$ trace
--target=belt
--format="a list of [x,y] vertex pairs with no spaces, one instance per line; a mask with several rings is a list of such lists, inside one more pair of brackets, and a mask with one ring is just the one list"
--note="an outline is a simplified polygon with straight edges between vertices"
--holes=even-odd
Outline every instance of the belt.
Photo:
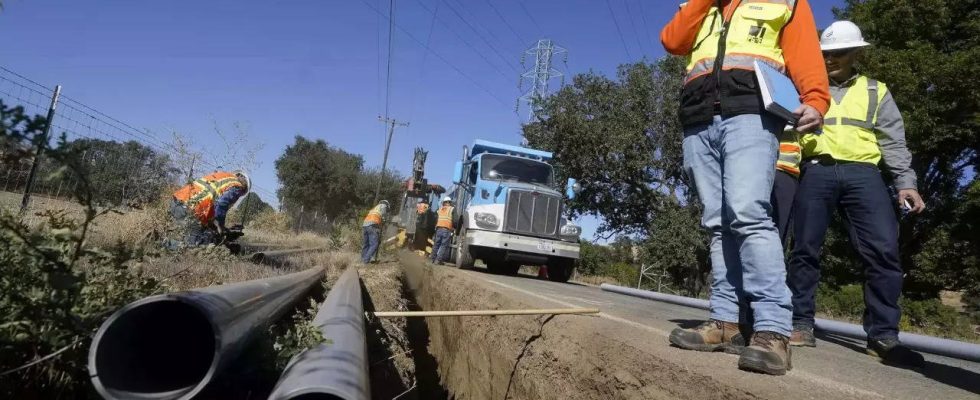
[[818,156],[803,158],[802,164],[819,164],[827,166],[834,165],[862,164],[874,165],[872,164],[860,161],[838,160],[829,155],[818,155]]

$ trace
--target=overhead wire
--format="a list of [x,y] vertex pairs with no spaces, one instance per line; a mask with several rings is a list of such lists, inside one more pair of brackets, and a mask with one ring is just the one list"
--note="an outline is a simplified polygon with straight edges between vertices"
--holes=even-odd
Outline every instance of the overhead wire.
[[[481,33],[477,30],[475,26],[468,21],[448,0],[443,0],[447,7],[477,35],[502,61],[515,72],[519,72],[518,68],[505,56]],[[459,7],[463,7],[461,3]],[[490,32],[491,36],[492,32]]]
[[[415,100],[415,96],[418,92],[418,86],[420,86],[423,81],[425,73],[425,65],[429,52],[425,51],[422,56],[419,73],[418,77],[414,86],[415,86],[411,94],[411,98],[409,116],[409,121],[413,120],[417,103]],[[437,16],[439,9],[440,2],[436,2],[435,10],[434,10],[432,18],[430,22],[429,31],[426,38],[425,44],[426,48],[430,45],[433,34]],[[411,126],[405,128],[411,130]]]
[[518,3],[520,7],[524,12],[526,16],[530,19],[534,26],[537,28],[539,35],[543,36],[544,35],[544,31],[538,23],[524,5],[524,3],[520,1]]
[[641,53],[645,53],[645,46],[642,44],[639,33],[636,28],[634,20],[632,11],[629,5],[629,0],[623,0],[627,13],[627,17],[629,20],[632,31],[638,45],[638,49],[639,49]]
[[612,19],[615,25],[618,35],[626,53],[630,61],[633,58],[630,53],[623,34],[613,9],[609,0],[605,0]]
[[384,114],[386,121],[389,117],[389,110],[391,94],[391,68],[393,56],[393,26],[395,19],[394,0],[389,0],[389,21],[388,44],[387,66],[385,92],[385,107]]
[[526,41],[514,28],[509,22],[500,12],[493,4],[492,0],[484,0],[485,2],[493,11],[504,23],[507,27],[514,35],[518,39],[522,46],[526,46],[529,42]]
[[[395,23],[393,25],[404,33],[410,39],[430,52],[444,63],[462,76],[475,86],[494,98],[503,105],[507,107],[507,103],[498,96],[471,77],[450,61],[417,38],[409,31]],[[365,5],[373,11],[387,18],[387,16],[377,8],[373,6],[366,0],[361,0]]]
[[[428,12],[433,15],[435,19],[482,59],[503,78],[508,80],[513,78],[502,71],[496,64],[491,61],[480,51],[467,40],[463,37],[444,21],[440,18],[420,0],[415,0],[419,5]],[[399,27],[399,29],[405,30],[403,28]],[[427,45],[422,45],[427,47]]]

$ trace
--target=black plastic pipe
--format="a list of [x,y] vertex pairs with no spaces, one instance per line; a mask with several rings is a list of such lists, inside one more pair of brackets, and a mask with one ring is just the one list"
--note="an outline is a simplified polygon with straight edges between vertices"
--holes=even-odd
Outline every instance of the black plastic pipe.
[[370,398],[370,388],[368,376],[366,338],[360,281],[356,268],[347,269],[330,290],[313,321],[323,334],[324,342],[295,356],[284,371],[269,399],[281,400],[290,399],[323,399],[366,400]]
[[104,322],[93,339],[89,354],[88,367],[92,382],[97,392],[106,399],[190,399],[206,387],[209,382],[235,359],[254,334],[276,320],[322,280],[324,269],[318,267],[287,275],[148,297],[130,304],[117,311]]

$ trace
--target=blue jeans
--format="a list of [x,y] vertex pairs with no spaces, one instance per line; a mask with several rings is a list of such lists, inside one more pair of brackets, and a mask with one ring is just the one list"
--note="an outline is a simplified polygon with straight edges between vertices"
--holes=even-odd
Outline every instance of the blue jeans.
[[363,263],[367,264],[371,261],[378,249],[380,244],[380,229],[375,225],[363,226],[363,244],[361,258]]
[[770,216],[771,209],[770,200],[778,151],[777,133],[783,129],[784,122],[768,115],[746,114],[725,118],[715,115],[711,124],[686,127],[683,140],[684,168],[693,181],[704,210],[702,225],[710,232],[710,255],[712,267],[710,314],[712,319],[728,322],[739,322],[739,303],[743,300],[752,307],[754,320],[753,327],[755,331],[769,331],[788,336],[791,331],[792,309],[790,292],[787,286],[783,250],[777,230]]
[[433,248],[431,256],[431,261],[434,263],[438,261],[443,261],[447,260],[450,252],[450,248],[452,241],[452,231],[444,228],[437,228],[435,235]]
[[864,328],[870,339],[897,338],[901,313],[898,302],[903,284],[903,274],[900,263],[898,240],[899,229],[893,201],[877,167],[867,163],[835,163],[829,160],[825,164],[805,162],[799,192],[795,203],[794,244],[788,268],[789,278],[788,282],[793,293],[794,323],[812,326],[814,322],[816,288],[820,277],[820,251],[834,211],[840,209],[849,227],[850,240],[861,258],[865,271],[864,298],[866,307],[864,315]]

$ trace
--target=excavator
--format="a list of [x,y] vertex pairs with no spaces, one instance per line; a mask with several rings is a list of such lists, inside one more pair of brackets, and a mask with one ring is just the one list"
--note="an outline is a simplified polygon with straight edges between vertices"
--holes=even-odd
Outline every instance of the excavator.
[[[416,148],[414,152],[412,174],[405,182],[403,186],[405,190],[394,221],[398,230],[397,234],[385,241],[385,248],[390,249],[403,248],[407,247],[414,251],[418,252],[424,256],[431,253],[433,233],[435,229],[436,215],[435,211],[438,207],[438,198],[447,191],[443,186],[436,184],[430,184],[425,177],[425,164],[428,152],[421,148]],[[418,205],[423,201],[430,206],[423,208]]]

